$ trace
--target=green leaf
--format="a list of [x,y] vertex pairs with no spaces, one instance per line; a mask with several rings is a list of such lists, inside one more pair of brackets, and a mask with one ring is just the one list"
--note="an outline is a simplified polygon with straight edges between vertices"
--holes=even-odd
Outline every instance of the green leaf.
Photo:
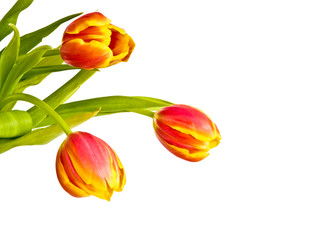
[[46,37],[52,33],[55,30],[63,23],[82,14],[83,13],[78,13],[63,18],[57,21],[56,21],[49,25],[45,27],[25,35],[21,37],[20,55],[21,54],[25,54],[40,43],[44,37]]
[[31,131],[32,129],[32,119],[28,112],[24,111],[14,110],[15,111],[1,112],[0,113],[0,138],[9,138],[21,136]]
[[4,138],[0,138],[0,145],[6,143],[7,142],[9,142],[14,138],[10,139]]
[[48,48],[45,46],[38,48],[27,54],[22,57],[20,57],[15,65],[10,72],[8,76],[1,89],[0,96],[0,100],[2,99],[13,92],[17,84],[24,74],[34,67],[41,59],[43,55],[47,50],[47,49]]
[[10,42],[3,52],[1,56],[0,57],[0,88],[1,88],[5,81],[8,75],[15,63],[17,59],[19,53],[20,39],[18,29],[12,24],[10,24],[10,27],[14,30],[14,34]]
[[128,96],[109,96],[107,97],[103,97],[90,99],[79,101],[63,104],[56,109],[57,112],[61,114],[66,114],[86,112],[100,108],[101,108],[100,113],[109,112],[131,111],[137,109],[156,110],[162,107],[172,105],[172,103],[160,99],[144,97]]
[[173,104],[174,103],[172,103],[168,101],[156,98],[149,97],[139,96],[134,97],[137,99],[144,100],[149,102],[153,102],[153,103],[157,104],[157,103],[161,105],[165,104],[169,104],[166,106],[169,106]]
[[32,69],[24,75],[22,79],[20,80],[22,81],[27,78],[30,78],[39,75],[48,73],[64,71],[69,70],[73,70],[80,69],[80,68],[69,66],[71,65],[64,64],[60,64],[58,65],[52,65],[46,66],[36,67]]
[[47,51],[44,55],[44,57],[53,56],[59,55],[60,57],[60,53],[59,46],[58,48],[52,49]]
[[9,26],[10,23],[16,25],[17,20],[20,13],[21,12],[25,9],[30,6],[33,1],[34,0],[18,0],[14,5],[6,14],[1,20],[0,23],[0,41],[3,39],[12,32],[13,29],[10,27]]
[[[46,99],[43,100],[48,104],[54,109],[65,102],[67,100],[79,89],[81,85],[93,75],[98,70],[85,70],[81,69],[75,76],[62,86],[46,98]],[[36,126],[43,120],[45,119],[46,115],[44,112],[36,107],[32,107],[32,108],[28,110],[28,111],[32,117],[33,121],[33,125]]]
[[[2,108],[2,112],[6,112],[12,110],[14,107],[16,103],[16,101],[8,103],[5,107]],[[19,90],[14,90],[13,94],[14,93],[22,93],[23,91],[23,89],[17,89]]]
[[[67,103],[63,104],[55,109],[63,118],[66,118],[76,114],[81,113],[93,111],[100,108],[100,110],[97,116],[117,113],[126,112],[132,112],[152,117],[154,113],[152,112],[158,110],[163,107],[172,105],[173,103],[159,99],[155,98],[130,96],[110,96],[106,97],[96,98]],[[44,126],[53,123],[53,119],[48,117],[37,126],[39,127]]]
[[[19,81],[14,90],[13,93],[21,93],[28,87],[39,84],[41,82],[50,74],[48,73],[46,74],[42,74],[25,79],[23,79],[25,75],[23,75],[22,79]],[[43,59],[35,66],[38,67],[52,65],[57,64],[61,64],[63,61],[60,55],[50,55],[52,56],[43,57]],[[7,111],[11,110],[15,106],[16,102],[12,102],[8,104],[3,108],[3,111]],[[48,50],[47,52],[50,51],[54,51],[52,50]],[[43,55],[46,56],[46,53]]]
[[45,57],[31,70],[25,74],[24,74],[22,78],[18,83],[14,91],[14,93],[20,93],[22,92],[28,87],[36,85],[43,81],[50,73],[50,72],[43,73],[42,71],[39,75],[31,74],[31,73],[34,69],[48,67],[48,66],[61,64],[64,60],[59,56],[61,55],[56,55],[46,56],[46,54],[43,55],[47,57]]
[[[12,139],[0,139],[0,154],[9,150],[15,147],[27,145],[43,145],[48,143],[59,136],[63,133],[63,130],[56,124],[53,125],[45,128],[43,128],[37,129],[25,135],[18,138]],[[78,114],[65,120],[68,125],[72,128],[79,125],[88,120],[96,115],[98,111],[94,111],[94,112],[85,113],[81,114]]]

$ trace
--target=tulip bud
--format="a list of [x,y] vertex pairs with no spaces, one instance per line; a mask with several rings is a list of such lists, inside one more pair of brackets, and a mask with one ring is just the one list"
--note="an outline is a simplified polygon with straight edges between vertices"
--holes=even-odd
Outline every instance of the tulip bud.
[[123,61],[126,62],[129,58],[135,46],[135,44],[131,37],[122,29],[111,24],[110,25],[111,20],[107,18],[99,12],[94,12],[82,16],[70,24],[66,29],[63,36],[62,45],[60,49],[60,54],[64,61],[70,65],[84,69],[104,68]]
[[209,155],[208,151],[218,145],[221,139],[220,133],[217,127],[205,113],[195,108],[184,105],[174,105],[165,107],[155,113],[153,120],[153,124],[157,137],[164,147],[176,156],[186,160],[194,162],[202,160]]
[[84,197],[92,195],[109,201],[114,191],[122,191],[126,181],[123,167],[118,157],[109,145],[99,138],[85,132],[74,132],[68,136],[59,148],[56,160],[56,170],[58,179],[62,187],[71,195],[75,197]]

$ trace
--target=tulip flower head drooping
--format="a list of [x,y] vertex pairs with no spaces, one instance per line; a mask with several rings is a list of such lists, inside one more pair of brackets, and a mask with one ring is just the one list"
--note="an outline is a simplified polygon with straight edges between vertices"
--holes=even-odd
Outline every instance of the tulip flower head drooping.
[[99,12],[94,12],[92,13],[86,14],[77,19],[68,26],[65,31],[63,37],[62,44],[60,51],[61,56],[67,64],[84,69],[104,68],[123,61],[126,62],[129,58],[135,46],[135,44],[131,37],[122,29],[111,24],[111,20],[107,18]]
[[74,132],[67,137],[60,147],[56,159],[56,165],[57,177],[63,189],[73,196],[78,197],[84,197],[92,195],[109,201],[114,191],[122,191],[126,181],[124,169],[118,157],[110,146],[102,140],[86,132]]
[[176,156],[186,160],[194,162],[202,160],[209,155],[208,151],[218,145],[221,139],[220,133],[217,127],[206,114],[196,108],[184,105],[174,105],[165,107],[154,114],[153,124],[155,131],[157,137],[164,147]]

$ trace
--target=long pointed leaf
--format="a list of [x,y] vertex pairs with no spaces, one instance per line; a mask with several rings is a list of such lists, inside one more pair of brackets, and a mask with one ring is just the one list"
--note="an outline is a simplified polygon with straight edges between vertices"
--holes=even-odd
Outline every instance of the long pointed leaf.
[[57,21],[56,21],[49,25],[45,27],[25,35],[21,37],[21,41],[20,54],[24,54],[26,53],[36,46],[41,42],[43,38],[47,37],[49,35],[55,30],[63,23],[82,14],[83,13],[78,13],[63,18]]
[[17,59],[19,52],[20,41],[19,32],[17,28],[12,24],[10,24],[10,25],[14,31],[14,34],[10,42],[3,52],[0,57],[0,88],[1,88],[5,81],[8,75],[15,63]]
[[[95,74],[96,70],[80,70],[75,76],[62,86],[46,98],[46,99],[43,100],[48,104],[54,109],[65,102],[67,100],[80,88],[80,86],[94,74]],[[45,119],[46,115],[44,112],[36,107],[32,107],[32,108],[28,110],[28,111],[32,117],[33,121],[33,125],[36,126],[43,120]]]
[[[29,78],[23,79],[24,77],[27,73],[26,73],[18,83],[13,93],[21,93],[27,88],[38,84],[42,82],[50,73],[47,73],[34,76]],[[45,53],[42,60],[36,65],[36,67],[40,67],[58,64],[62,64],[63,60],[58,53],[58,55],[50,55]],[[11,110],[15,106],[16,102],[12,102],[8,104],[7,104],[3,110],[3,111],[7,111]],[[49,50],[46,52],[52,51],[54,50]]]
[[36,67],[31,70],[25,74],[21,80],[22,81],[25,79],[33,77],[37,75],[45,74],[48,73],[64,71],[69,70],[75,70],[80,68],[73,67],[69,65],[65,64],[60,64],[58,65],[54,65],[44,66]]
[[[63,118],[66,118],[74,115],[80,113],[93,111],[100,108],[100,110],[97,116],[105,115],[124,112],[132,112],[152,117],[154,111],[158,110],[163,107],[172,105],[173,103],[159,99],[155,98],[144,97],[124,96],[109,96],[105,97],[90,99],[63,104],[55,109]],[[40,127],[51,124],[54,120],[48,117],[37,126]]]
[[20,13],[21,12],[25,9],[30,6],[33,1],[34,0],[18,0],[13,6],[0,21],[0,41],[3,39],[12,32],[13,29],[10,27],[9,26],[10,23],[16,25],[17,20]]
[[47,48],[42,47],[39,49],[35,50],[24,56],[23,57],[23,58],[18,60],[18,61],[12,69],[9,74],[1,89],[0,96],[0,100],[2,99],[13,92],[18,82],[22,77],[25,73],[35,66],[40,60],[44,53],[46,52]]
[[172,105],[172,103],[160,99],[144,97],[126,96],[110,96],[106,97],[103,97],[90,99],[79,101],[63,104],[56,109],[60,114],[66,114],[82,112],[87,112],[96,109],[101,108],[100,113],[108,112],[130,111],[133,109],[149,109],[151,110],[158,109],[161,107]]
[[[48,66],[61,64],[63,61],[60,55],[52,55],[50,56],[44,57],[34,68],[25,74],[24,74],[22,78],[17,85],[14,91],[15,93],[20,92],[22,92],[28,87],[36,85],[43,81],[50,73],[51,72],[41,72],[39,75],[37,70],[34,71],[38,74],[31,74],[32,71],[37,68],[43,68]],[[46,54],[43,55],[46,56]]]

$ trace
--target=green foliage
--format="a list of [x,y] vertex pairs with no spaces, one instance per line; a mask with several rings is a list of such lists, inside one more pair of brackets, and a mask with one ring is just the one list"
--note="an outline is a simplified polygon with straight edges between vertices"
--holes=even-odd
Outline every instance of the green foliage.
[[30,115],[26,111],[22,111],[14,110],[15,111],[4,112],[0,113],[0,138],[11,138],[21,136],[31,131],[32,129],[32,119]]
[[14,30],[14,34],[10,42],[3,52],[1,56],[0,57],[0,89],[4,83],[5,82],[7,77],[14,65],[17,59],[19,53],[20,41],[19,33],[17,28],[12,24],[10,24],[10,27]]
[[[51,117],[44,111],[39,106],[43,104],[38,98],[37,106],[32,107],[27,111],[12,110],[17,100],[21,99],[12,98],[22,92],[27,88],[39,84],[50,74],[54,72],[79,69],[62,63],[64,62],[60,56],[59,48],[53,48],[49,46],[40,46],[35,48],[43,39],[49,35],[63,23],[80,15],[81,13],[74,14],[60,19],[47,26],[20,37],[18,29],[15,27],[19,14],[31,4],[34,0],[18,0],[0,22],[0,41],[13,31],[15,32],[10,42],[0,53],[0,154],[14,147],[26,145],[39,145],[48,143],[63,133],[67,129],[59,127]],[[112,96],[96,98],[73,102],[65,103],[80,87],[80,86],[98,71],[97,69],[91,70],[85,70],[81,69],[77,74],[46,98],[43,100],[50,115],[54,116],[56,120],[65,124],[62,119],[49,108],[49,106],[57,112],[66,122],[70,127],[74,127],[88,120],[94,116],[98,116],[124,112],[132,112],[152,117],[156,111],[163,107],[172,105],[172,103],[159,99],[146,97],[128,96]],[[11,98],[11,101],[5,101]]]
[[[47,56],[47,52],[49,52],[49,50],[44,54],[44,55],[42,59],[36,66],[26,73],[25,73],[21,79],[18,83],[14,91],[14,93],[18,93],[22,92],[28,87],[36,85],[42,82],[50,73],[54,72],[53,70],[57,70],[55,68],[51,71],[51,66],[57,65],[58,66],[64,66],[71,67],[67,65],[60,65],[63,61],[59,54],[57,55],[51,55]],[[48,72],[46,68],[48,68]]]
[[46,74],[54,72],[57,72],[69,70],[75,70],[80,68],[73,67],[69,65],[61,64],[57,65],[55,65],[41,66],[35,67],[25,74],[21,80],[28,79],[39,75]]
[[[54,125],[44,128],[37,129],[18,138],[10,139],[0,140],[0,154],[11,149],[15,147],[27,145],[41,145],[49,143],[51,141],[59,136],[63,133],[63,131],[59,126],[58,124],[54,124]],[[68,125],[72,128],[79,125],[88,120],[97,114],[97,110],[93,112],[86,113],[80,114],[78,114],[69,118],[65,120]]]
[[[6,96],[12,93],[13,93],[14,90],[17,84],[24,74],[34,67],[41,59],[44,54],[50,47],[46,46],[42,46],[19,58],[15,65],[10,72],[7,77],[1,88],[0,93],[0,101]],[[0,105],[2,108],[3,106]]]
[[[174,104],[160,99],[147,97],[125,96],[106,96],[108,97],[103,97],[84,100],[67,103],[61,105],[55,109],[63,118],[67,118],[76,114],[81,113],[93,111],[97,109],[100,109],[97,115],[98,116],[111,114],[123,112],[133,112],[149,116],[153,116],[154,112],[158,110],[163,107]],[[54,122],[49,116],[36,127],[40,127],[48,125]]]
[[0,23],[0,30],[1,28],[0,35],[0,41],[3,39],[12,32],[13,29],[9,26],[9,24],[13,24],[16,25],[17,20],[20,13],[21,12],[25,9],[29,7],[33,1],[34,0],[18,0],[14,5],[1,20]]
[[[75,76],[62,86],[46,98],[46,99],[43,100],[48,104],[54,109],[65,102],[67,100],[79,89],[81,85],[93,75],[96,71],[97,70],[80,70]],[[28,110],[28,111],[32,117],[34,126],[35,127],[43,120],[44,120],[47,115],[47,114],[38,108],[36,107],[32,107],[32,108]]]
[[21,37],[20,55],[25,54],[40,43],[42,39],[48,36],[62,24],[67,21],[76,17],[82,14],[83,13],[78,13],[63,18],[57,21],[56,21],[49,25],[45,27],[25,35]]

